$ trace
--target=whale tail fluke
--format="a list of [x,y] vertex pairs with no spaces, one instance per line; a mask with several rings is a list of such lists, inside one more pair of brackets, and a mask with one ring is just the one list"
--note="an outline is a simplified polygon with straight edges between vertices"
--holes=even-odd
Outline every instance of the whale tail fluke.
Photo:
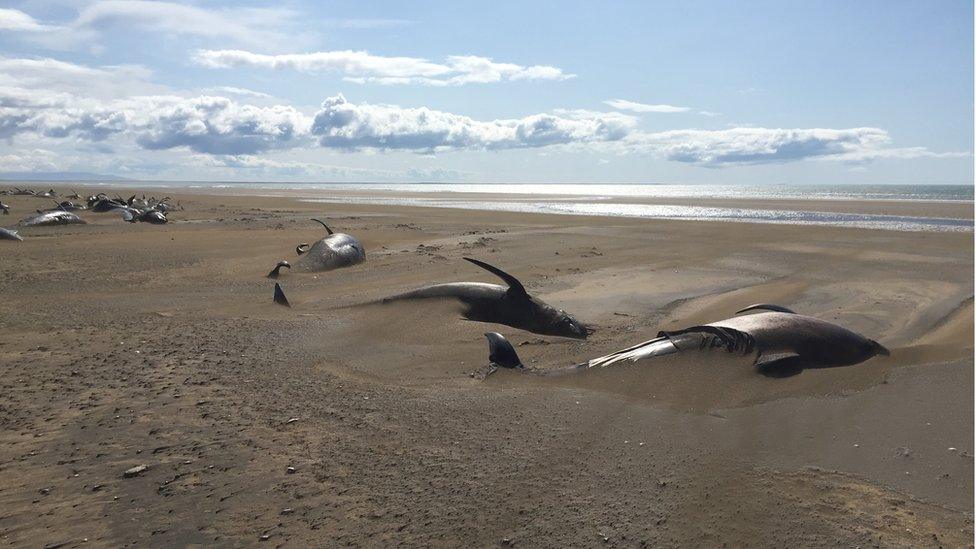
[[511,343],[501,334],[494,332],[489,332],[484,334],[488,342],[489,350],[489,359],[491,366],[496,367],[515,369],[524,369],[524,367]]
[[290,304],[285,295],[279,283],[276,283],[274,293],[274,302],[278,304],[283,306],[290,307]]

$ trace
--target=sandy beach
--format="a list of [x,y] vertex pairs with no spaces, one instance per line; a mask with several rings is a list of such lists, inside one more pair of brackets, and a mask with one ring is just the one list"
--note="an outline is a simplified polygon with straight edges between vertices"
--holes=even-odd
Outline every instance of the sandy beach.
[[[184,205],[165,226],[124,223],[117,214],[79,213],[89,224],[21,229],[24,242],[0,242],[0,542],[15,546],[446,546],[483,547],[868,546],[963,547],[973,539],[973,233],[889,231],[834,227],[553,215],[380,205],[312,203],[293,196],[261,197],[166,190]],[[498,331],[509,337],[526,363],[542,369],[570,365],[653,337],[658,331],[721,319],[754,302],[772,302],[842,325],[884,343],[893,353],[852,367],[812,370],[785,379],[759,376],[745,357],[691,355],[571,376],[541,377],[503,370],[483,380],[488,355],[483,332]],[[434,282],[498,281],[460,258],[474,256],[515,274],[532,293],[597,329],[586,341],[540,336],[505,326],[464,321],[452,303],[369,304],[383,297]],[[296,261],[295,245],[323,237],[317,216],[366,245],[366,263],[318,275],[284,271],[280,280],[292,307],[275,306],[266,273],[281,259]],[[972,203],[823,202],[805,209],[972,219]],[[0,221],[7,228],[46,203],[34,197],[4,196],[12,211]],[[791,208],[790,201],[712,201],[708,205]],[[147,470],[126,479],[124,471],[142,464]]]

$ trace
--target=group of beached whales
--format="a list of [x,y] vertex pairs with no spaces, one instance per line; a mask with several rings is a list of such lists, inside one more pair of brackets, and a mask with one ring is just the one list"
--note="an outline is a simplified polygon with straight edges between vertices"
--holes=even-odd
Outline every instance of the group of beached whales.
[[[504,368],[539,374],[563,373],[637,362],[670,354],[718,350],[744,356],[754,355],[754,365],[759,373],[772,377],[790,376],[808,368],[822,368],[857,365],[877,355],[889,356],[889,351],[881,344],[837,324],[797,313],[780,305],[760,303],[739,310],[730,318],[673,331],[660,331],[654,338],[609,354],[563,368],[538,369],[526,367],[509,341],[498,332],[485,333],[489,349],[490,372]],[[517,278],[496,267],[466,256],[464,259],[500,278],[504,285],[475,282],[453,282],[430,285],[384,298],[379,302],[387,304],[405,300],[454,299],[463,305],[462,315],[468,320],[505,325],[538,334],[583,339],[594,331],[569,314],[531,295]],[[306,243],[299,244],[295,250],[303,258],[296,263],[296,269],[308,272],[322,272],[353,265],[366,261],[365,249],[354,236],[333,231],[321,220],[314,220],[326,227],[327,235],[310,246]],[[288,261],[280,261],[267,276],[274,280],[281,276],[281,268],[292,268]],[[289,305],[280,284],[275,282],[274,301],[283,305]]]
[[[88,196],[84,203],[80,202],[82,198],[75,190],[72,194],[62,196],[53,189],[41,192],[16,187],[0,191],[0,195],[17,196],[30,196],[53,201],[55,206],[44,209],[37,209],[34,213],[18,222],[19,227],[36,227],[87,223],[74,212],[87,210],[96,213],[111,212],[119,213],[124,220],[132,223],[141,222],[160,225],[168,222],[167,213],[176,209],[182,209],[182,205],[178,203],[174,205],[170,196],[161,199],[131,196],[127,200],[117,195],[113,199],[104,193]],[[22,241],[23,237],[16,230],[0,227],[0,240]],[[5,215],[10,214],[10,206],[0,201],[0,210]]]

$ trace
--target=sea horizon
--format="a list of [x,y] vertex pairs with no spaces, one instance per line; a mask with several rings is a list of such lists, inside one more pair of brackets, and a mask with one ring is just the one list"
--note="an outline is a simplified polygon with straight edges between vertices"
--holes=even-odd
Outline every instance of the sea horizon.
[[0,186],[20,184],[62,186],[76,185],[81,186],[153,188],[224,189],[243,188],[257,190],[347,190],[411,192],[476,193],[530,195],[556,195],[565,194],[575,196],[599,195],[644,198],[664,197],[673,198],[713,198],[825,200],[869,200],[974,201],[974,185],[958,184],[863,184],[845,183],[839,184],[789,183],[739,184],[691,183],[536,183],[430,182],[363,182],[265,181],[151,180],[135,179],[76,181],[50,180],[0,180]]
[[[813,225],[916,232],[973,232],[973,218],[963,215],[945,217],[873,211],[834,211],[825,204],[869,202],[962,204],[973,201],[973,187],[966,185],[806,185],[768,184],[764,185],[666,184],[519,184],[477,183],[356,183],[145,181],[78,182],[77,186],[165,190],[265,196],[288,196],[311,203],[423,207],[525,213],[695,221],[760,223],[778,225]],[[681,203],[698,200],[704,203]]]

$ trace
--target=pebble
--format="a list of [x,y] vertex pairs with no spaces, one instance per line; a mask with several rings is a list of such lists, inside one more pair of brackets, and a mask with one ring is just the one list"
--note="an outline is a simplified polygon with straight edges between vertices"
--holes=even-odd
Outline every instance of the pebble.
[[149,467],[145,463],[126,470],[123,474],[123,478],[129,478],[137,476],[147,471]]
[[286,474],[293,474],[297,472],[297,468],[293,467],[290,466],[286,468]]
[[289,515],[293,513],[295,509],[291,508],[285,508],[280,511],[281,516],[282,515]]

